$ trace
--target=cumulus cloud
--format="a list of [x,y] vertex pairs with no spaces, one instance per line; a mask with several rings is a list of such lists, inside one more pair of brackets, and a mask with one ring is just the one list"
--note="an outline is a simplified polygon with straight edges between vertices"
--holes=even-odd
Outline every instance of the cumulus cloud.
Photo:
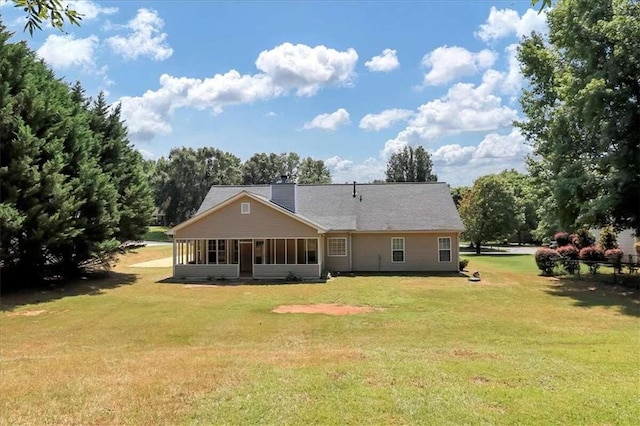
[[118,12],[118,7],[103,7],[89,0],[77,0],[75,1],[63,1],[63,6],[68,7],[74,10],[82,15],[82,20],[87,21],[95,19],[101,15],[110,15],[114,14]]
[[350,114],[343,108],[341,108],[336,111],[332,113],[326,113],[318,115],[311,120],[311,121],[304,124],[303,129],[313,129],[315,128],[330,131],[334,131],[340,126],[345,125],[350,123]]
[[501,88],[502,92],[506,94],[515,95],[519,93],[523,85],[523,76],[521,72],[520,63],[517,57],[517,52],[518,44],[511,44],[504,49],[507,54],[508,62],[508,70],[504,78]]
[[46,61],[50,66],[60,69],[64,69],[76,66],[80,66],[86,69],[93,69],[95,66],[95,56],[99,41],[98,37],[92,35],[86,38],[77,39],[72,35],[59,35],[53,34],[48,36],[43,44],[37,51],[37,55]]
[[330,171],[333,183],[342,183],[355,181],[363,183],[372,181],[378,179],[384,179],[384,172],[386,167],[386,163],[380,159],[371,157],[366,159],[362,162],[357,164],[350,160],[342,158],[338,156],[334,156],[325,160],[325,164]]
[[125,26],[131,31],[125,36],[116,35],[107,39],[108,44],[114,52],[122,56],[128,60],[133,60],[139,57],[145,56],[157,61],[165,60],[172,56],[173,50],[166,41],[168,34],[160,32],[165,23],[154,9],[140,8],[136,16]]
[[546,21],[546,10],[539,12],[533,9],[529,9],[521,16],[517,11],[510,9],[498,9],[495,7],[491,7],[489,16],[486,21],[475,34],[477,37],[486,42],[503,38],[515,35],[519,38],[523,36],[528,35],[533,31],[541,33],[545,33],[549,30]]
[[256,67],[270,78],[274,85],[286,90],[295,89],[298,96],[310,96],[316,94],[323,85],[332,84],[346,85],[350,84],[354,76],[354,71],[358,56],[354,49],[350,48],[345,51],[338,51],[321,45],[313,47],[302,44],[293,44],[286,42],[272,49],[260,53],[255,63]]
[[477,146],[462,146],[455,144],[440,146],[432,155],[434,166],[439,176],[451,184],[458,185],[462,184],[469,185],[473,179],[485,174],[496,173],[508,168],[514,168],[518,170],[524,170],[524,157],[532,152],[532,148],[525,143],[525,139],[517,129],[513,129],[509,134],[503,135],[495,133],[488,133]]
[[483,76],[482,82],[478,86],[468,83],[458,83],[451,87],[444,97],[430,101],[420,106],[409,121],[407,127],[398,133],[396,137],[387,141],[382,151],[382,155],[386,157],[408,145],[422,144],[431,142],[442,136],[470,132],[477,132],[490,131],[509,126],[517,118],[518,114],[516,110],[502,104],[502,98],[495,94],[504,80],[504,74],[494,70],[487,70]]
[[150,159],[154,159],[155,157],[155,155],[150,151],[146,149],[142,148],[137,148],[138,152],[139,151],[143,158],[148,160]]
[[413,115],[413,111],[402,109],[389,109],[377,114],[366,114],[360,121],[359,127],[364,130],[377,131],[390,127],[400,121],[406,120]]
[[399,68],[400,64],[397,58],[396,50],[390,49],[384,49],[381,55],[376,56],[372,57],[369,61],[365,62],[365,66],[372,72],[389,72],[398,68]]
[[236,69],[204,79],[176,77],[164,73],[160,78],[160,89],[146,91],[142,96],[121,98],[122,115],[127,121],[130,134],[133,139],[149,139],[159,133],[166,134],[171,132],[170,120],[175,109],[185,107],[200,109],[210,108],[214,113],[220,113],[226,106],[270,99],[286,95],[293,91],[299,96],[309,96],[316,93],[320,88],[329,85],[348,85],[353,77],[357,55],[353,49],[338,51],[322,46],[311,47],[286,43],[271,50],[262,51],[255,64],[261,72],[254,74],[240,74]]
[[437,85],[450,82],[463,76],[476,74],[478,72],[490,68],[495,62],[498,55],[494,52],[486,49],[476,53],[471,52],[464,48],[456,46],[442,46],[425,55],[421,63],[430,69],[428,73],[424,76],[424,85]]

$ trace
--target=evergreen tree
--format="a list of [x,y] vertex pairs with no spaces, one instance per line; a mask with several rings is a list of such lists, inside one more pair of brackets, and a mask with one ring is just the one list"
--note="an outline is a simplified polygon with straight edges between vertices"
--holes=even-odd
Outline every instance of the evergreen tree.
[[99,160],[104,172],[110,176],[118,191],[117,208],[120,214],[117,231],[115,236],[118,241],[137,240],[142,238],[150,221],[154,206],[150,185],[144,171],[143,161],[140,153],[131,146],[127,138],[127,131],[120,117],[121,109],[119,104],[112,108],[105,101],[104,94],[100,93],[90,108],[91,121],[90,126],[100,143]]
[[113,247],[114,226],[119,218],[115,207],[116,189],[102,173],[97,160],[98,144],[88,126],[88,116],[69,90],[23,43],[8,43],[10,35],[0,25],[0,226],[2,275],[18,272],[23,283],[53,273],[66,275],[73,274],[83,263]]

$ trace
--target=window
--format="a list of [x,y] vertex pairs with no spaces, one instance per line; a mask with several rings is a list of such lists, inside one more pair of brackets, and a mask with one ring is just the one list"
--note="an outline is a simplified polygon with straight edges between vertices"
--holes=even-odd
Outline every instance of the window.
[[392,263],[404,263],[405,259],[405,239],[402,237],[394,237],[391,239],[392,253]]
[[264,262],[264,257],[265,247],[264,240],[255,240],[254,255],[254,264],[263,264]]
[[215,264],[218,262],[217,261],[216,240],[208,240],[208,261],[207,263],[211,264]]
[[439,237],[438,240],[439,262],[451,262],[451,237]]
[[250,214],[250,203],[248,202],[245,202],[241,203],[241,214]]
[[316,264],[318,263],[317,254],[317,239],[307,239],[307,251],[306,249],[307,257],[307,264]]
[[346,244],[347,238],[328,238],[327,242],[328,256],[341,256],[343,257],[347,255]]

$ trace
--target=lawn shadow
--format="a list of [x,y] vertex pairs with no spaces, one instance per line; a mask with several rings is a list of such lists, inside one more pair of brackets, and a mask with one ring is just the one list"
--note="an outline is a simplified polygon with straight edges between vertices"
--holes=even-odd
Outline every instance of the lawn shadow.
[[202,286],[221,287],[244,286],[263,286],[286,285],[322,284],[326,283],[328,279],[320,279],[310,280],[306,279],[294,281],[290,280],[266,279],[239,278],[237,279],[221,279],[177,278],[170,277],[155,281],[159,284],[175,284],[189,286]]
[[106,272],[94,273],[78,279],[57,282],[53,285],[22,289],[14,289],[3,292],[0,299],[0,311],[9,312],[20,306],[44,303],[63,298],[84,295],[96,296],[104,293],[105,290],[114,289],[126,285],[130,285],[136,282],[138,276],[135,274],[123,273],[110,271]]
[[569,297],[575,300],[575,305],[581,307],[617,307],[622,314],[638,317],[640,317],[640,289],[636,286],[630,286],[614,285],[588,278],[582,277],[562,277],[557,280],[555,285],[551,285],[547,291],[548,294],[561,297]]
[[468,273],[462,272],[447,271],[435,272],[424,272],[420,271],[410,272],[411,271],[403,272],[394,271],[396,272],[354,272],[338,273],[332,276],[335,277],[346,277],[348,278],[365,277],[426,277],[424,278],[433,277],[467,278],[469,277]]
[[479,255],[475,253],[461,253],[460,254],[466,257],[490,258],[494,258],[515,257],[532,257],[532,254],[520,253],[498,252],[486,253],[482,253]]

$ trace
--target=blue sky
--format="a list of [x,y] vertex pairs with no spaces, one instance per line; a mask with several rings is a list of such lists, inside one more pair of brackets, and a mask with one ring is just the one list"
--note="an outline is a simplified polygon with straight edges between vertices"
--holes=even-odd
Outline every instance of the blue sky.
[[393,151],[408,145],[422,145],[431,153],[438,178],[455,186],[471,184],[477,176],[513,167],[524,171],[523,156],[531,151],[511,122],[522,117],[517,100],[522,84],[514,49],[523,34],[546,30],[545,16],[530,8],[528,1],[497,2],[469,0],[465,1],[379,2],[332,2],[96,1],[68,2],[85,16],[81,27],[66,27],[67,34],[48,28],[32,37],[22,31],[21,14],[8,2],[1,6],[3,22],[16,33],[14,40],[24,39],[57,73],[69,81],[80,80],[91,96],[105,90],[111,103],[121,102],[132,142],[148,158],[160,158],[176,146],[212,146],[234,153],[244,160],[257,152],[289,152],[325,160],[336,182],[367,181],[383,177],[386,160]]

